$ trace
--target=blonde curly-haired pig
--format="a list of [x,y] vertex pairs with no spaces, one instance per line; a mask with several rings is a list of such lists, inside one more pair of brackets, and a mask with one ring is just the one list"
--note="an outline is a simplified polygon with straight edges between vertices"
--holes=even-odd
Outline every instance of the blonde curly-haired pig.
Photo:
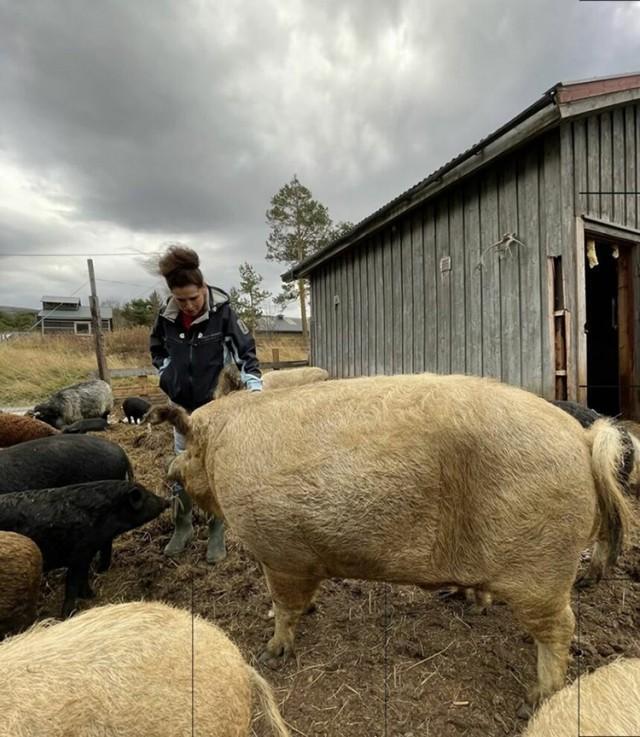
[[156,602],[135,602],[94,608],[63,622],[51,625],[41,624],[0,644],[0,671],[3,676],[3,687],[0,691],[0,737],[176,737],[249,737],[254,694],[275,736],[287,737],[289,733],[278,711],[271,688],[261,676],[245,662],[238,649],[217,626],[189,612]]
[[574,681],[571,685],[564,688],[544,703],[529,723],[523,737],[575,737],[579,735],[603,735],[619,737],[637,737],[640,733],[640,658],[618,660]]

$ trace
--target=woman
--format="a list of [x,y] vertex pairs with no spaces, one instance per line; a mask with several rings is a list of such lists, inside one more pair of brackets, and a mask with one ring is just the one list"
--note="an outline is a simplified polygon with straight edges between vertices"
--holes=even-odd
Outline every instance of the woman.
[[[248,329],[231,308],[228,295],[220,289],[206,285],[199,267],[199,257],[193,250],[182,246],[175,245],[168,248],[159,261],[159,269],[172,295],[158,315],[151,333],[150,348],[153,364],[159,371],[161,388],[173,402],[191,412],[211,400],[222,368],[228,363],[235,362],[243,382],[249,391],[262,390],[261,374],[256,354],[255,342]],[[173,491],[176,498],[175,531],[164,552],[170,556],[181,553],[194,536],[191,499],[180,485],[175,484]],[[214,563],[226,557],[223,521],[214,517],[209,522],[207,562]],[[179,453],[185,451],[185,438],[174,430],[175,451]]]

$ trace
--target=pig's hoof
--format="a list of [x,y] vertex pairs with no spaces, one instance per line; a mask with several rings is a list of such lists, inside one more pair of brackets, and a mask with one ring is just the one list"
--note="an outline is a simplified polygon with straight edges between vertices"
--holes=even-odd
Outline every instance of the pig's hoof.
[[438,600],[442,601],[446,601],[453,598],[464,598],[465,594],[460,588],[456,587],[448,587],[450,588],[443,589],[436,591],[435,595]]
[[526,695],[525,699],[527,704],[531,707],[531,714],[536,709],[549,694],[548,692],[542,692],[540,688],[539,684],[536,683],[528,689]]
[[593,586],[597,583],[597,579],[594,578],[587,574],[585,574],[578,577],[575,582],[574,586],[579,589],[585,589],[589,588]]
[[258,658],[259,662],[274,670],[280,669],[286,661],[286,656],[276,656],[267,649],[265,649]]
[[292,646],[275,642],[272,639],[267,645],[266,649],[263,651],[259,657],[259,661],[274,669],[278,668],[287,661],[293,652]]
[[76,610],[76,605],[75,600],[71,602],[65,602],[62,609],[61,616],[62,619],[66,619],[70,617]]
[[517,718],[522,720],[527,721],[533,716],[534,710],[533,705],[523,702],[518,709],[516,713]]

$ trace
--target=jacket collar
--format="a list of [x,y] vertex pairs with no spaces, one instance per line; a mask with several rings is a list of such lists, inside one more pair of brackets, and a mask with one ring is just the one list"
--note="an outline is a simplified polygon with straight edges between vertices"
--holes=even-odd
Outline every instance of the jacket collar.
[[[221,306],[229,301],[229,295],[220,288],[207,285],[207,291],[205,295],[205,308],[202,314],[192,322],[192,325],[207,321],[211,313],[215,313]],[[165,307],[162,312],[162,316],[171,322],[175,322],[181,312],[175,299],[171,296],[168,300]]]

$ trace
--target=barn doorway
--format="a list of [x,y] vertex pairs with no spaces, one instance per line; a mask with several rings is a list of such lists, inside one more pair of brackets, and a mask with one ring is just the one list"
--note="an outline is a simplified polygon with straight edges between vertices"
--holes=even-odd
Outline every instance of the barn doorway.
[[637,384],[634,380],[634,306],[632,260],[634,249],[627,243],[597,236],[587,236],[585,244],[586,333],[587,349],[587,405],[602,414],[636,419],[636,407]]

